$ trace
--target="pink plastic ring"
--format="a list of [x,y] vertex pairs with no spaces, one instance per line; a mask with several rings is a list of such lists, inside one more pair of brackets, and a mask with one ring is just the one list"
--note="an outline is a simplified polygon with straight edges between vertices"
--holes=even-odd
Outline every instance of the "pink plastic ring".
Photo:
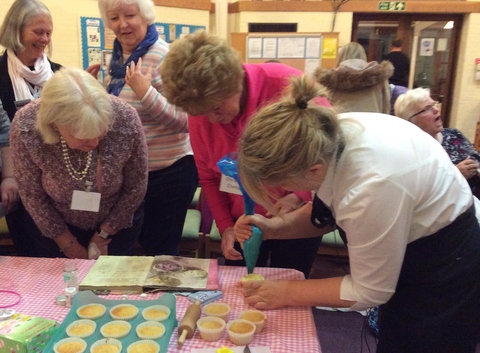
[[0,305],[0,308],[9,308],[14,306],[20,303],[21,299],[21,295],[18,292],[10,290],[1,290],[0,288],[0,293],[3,293],[12,294],[16,296],[16,300],[14,303],[6,305]]

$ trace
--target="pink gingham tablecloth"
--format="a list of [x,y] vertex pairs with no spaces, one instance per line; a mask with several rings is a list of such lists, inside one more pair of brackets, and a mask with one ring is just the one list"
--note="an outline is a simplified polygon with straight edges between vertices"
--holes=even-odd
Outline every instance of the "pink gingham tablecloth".
[[[18,292],[21,296],[20,302],[11,308],[17,312],[40,317],[49,318],[61,323],[69,312],[69,308],[57,305],[55,300],[57,295],[63,294],[63,259],[12,257],[0,256],[0,289]],[[250,346],[268,346],[273,353],[317,353],[321,352],[311,308],[307,307],[289,307],[280,309],[265,311],[267,318],[264,330],[255,336]],[[228,303],[232,309],[229,319],[237,318],[240,311],[250,308],[244,301],[240,290],[236,285],[240,278],[247,273],[245,267],[220,266],[219,271],[219,279],[220,289],[223,293],[222,301]],[[176,343],[179,336],[175,328],[170,341],[168,352],[190,352],[194,348],[216,348],[224,346],[233,347],[226,331],[218,342],[203,342],[197,330],[192,339],[187,339],[183,347],[178,347]],[[285,279],[292,280],[303,279],[303,273],[290,269],[256,268],[255,272],[263,275],[267,280],[278,279]],[[177,321],[181,321],[186,310],[191,303],[187,298],[181,295],[177,295]],[[80,282],[94,264],[95,260],[77,260]],[[16,301],[15,296],[0,292],[0,306],[7,305]],[[146,299],[138,295],[128,295],[128,300],[152,300],[162,296],[160,292],[147,295]],[[119,294],[104,297],[108,299],[120,299]]]

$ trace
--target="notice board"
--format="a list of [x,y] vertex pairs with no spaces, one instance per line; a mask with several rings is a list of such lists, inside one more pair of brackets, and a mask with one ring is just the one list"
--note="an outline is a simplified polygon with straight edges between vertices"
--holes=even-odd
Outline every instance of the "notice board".
[[338,33],[278,33],[231,33],[231,44],[241,55],[243,62],[248,63],[263,63],[269,61],[277,61],[288,65],[309,74],[313,73],[317,67],[330,68],[336,68],[338,52]]
[[[98,76],[99,81],[103,82],[111,57],[115,35],[112,30],[104,26],[101,18],[95,17],[80,17],[82,54],[82,65],[84,69],[93,64],[102,64]],[[160,38],[170,43],[176,39],[200,29],[206,29],[205,26],[182,24],[165,23],[155,22],[155,26]]]

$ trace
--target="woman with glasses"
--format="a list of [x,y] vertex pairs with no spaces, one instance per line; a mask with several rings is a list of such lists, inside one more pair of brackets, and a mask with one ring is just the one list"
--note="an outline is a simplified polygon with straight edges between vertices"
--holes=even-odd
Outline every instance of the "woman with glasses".
[[423,88],[417,88],[406,92],[405,94],[399,96],[395,104],[395,115],[411,122],[419,127],[440,142],[452,161],[457,167],[468,182],[474,195],[480,198],[480,176],[478,171],[480,159],[480,155],[473,145],[459,130],[451,128],[443,128],[443,124],[440,113],[438,102],[433,100],[430,96],[430,91]]

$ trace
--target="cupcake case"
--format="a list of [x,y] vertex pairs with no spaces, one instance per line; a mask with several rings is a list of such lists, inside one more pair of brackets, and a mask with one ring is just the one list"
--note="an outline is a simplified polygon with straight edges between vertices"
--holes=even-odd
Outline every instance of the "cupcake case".
[[58,328],[50,341],[45,348],[44,352],[53,352],[53,347],[56,342],[64,338],[69,337],[66,333],[66,328],[73,322],[80,319],[76,312],[78,308],[86,304],[97,303],[105,305],[107,309],[104,315],[100,318],[94,320],[97,324],[96,331],[90,336],[83,339],[87,342],[87,348],[85,352],[90,352],[90,346],[95,342],[103,338],[100,332],[100,328],[106,323],[115,320],[110,317],[109,310],[114,306],[120,304],[131,304],[137,306],[139,311],[135,318],[129,321],[133,327],[127,336],[119,339],[122,343],[123,348],[122,352],[126,352],[127,347],[134,342],[140,340],[136,334],[136,326],[146,321],[143,317],[141,313],[143,309],[152,305],[163,305],[168,307],[171,311],[169,318],[161,323],[165,325],[165,334],[160,338],[155,340],[160,346],[160,353],[166,353],[173,329],[177,326],[176,313],[176,301],[175,296],[169,293],[164,293],[160,298],[153,300],[112,300],[101,298],[96,295],[91,291],[81,291],[74,296],[72,306],[67,316],[63,322]]

